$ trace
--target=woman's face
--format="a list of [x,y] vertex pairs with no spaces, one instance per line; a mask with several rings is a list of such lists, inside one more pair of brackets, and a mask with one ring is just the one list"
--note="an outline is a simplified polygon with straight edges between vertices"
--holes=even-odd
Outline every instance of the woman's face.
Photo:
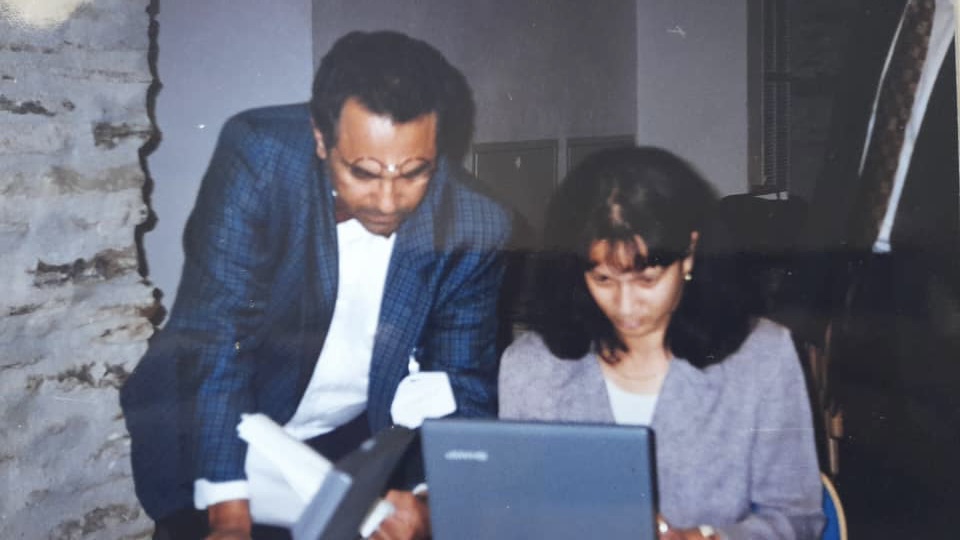
[[[589,252],[590,261],[596,266],[584,273],[588,290],[601,310],[611,322],[622,340],[629,346],[629,342],[648,337],[662,336],[666,331],[672,315],[680,301],[685,275],[693,270],[693,256],[689,255],[666,266],[651,266],[641,269],[634,269],[635,255],[647,256],[647,246],[639,236],[634,236],[635,246],[624,243],[612,243],[606,240],[594,241]],[[691,236],[691,249],[697,239],[695,231]]]

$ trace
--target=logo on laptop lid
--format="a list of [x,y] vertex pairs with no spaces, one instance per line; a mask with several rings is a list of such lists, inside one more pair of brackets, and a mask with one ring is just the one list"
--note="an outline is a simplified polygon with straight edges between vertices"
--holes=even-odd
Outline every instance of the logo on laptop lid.
[[445,452],[443,456],[445,460],[452,461],[467,461],[486,462],[489,458],[488,452],[484,450],[451,449]]

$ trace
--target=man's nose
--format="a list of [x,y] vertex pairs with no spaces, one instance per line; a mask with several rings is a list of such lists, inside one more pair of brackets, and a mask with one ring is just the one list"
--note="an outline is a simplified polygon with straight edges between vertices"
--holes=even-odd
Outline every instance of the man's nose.
[[392,214],[396,212],[397,208],[397,203],[396,198],[398,194],[395,185],[394,179],[390,178],[388,179],[381,179],[379,182],[379,188],[376,194],[377,200],[376,199],[377,210],[382,214]]

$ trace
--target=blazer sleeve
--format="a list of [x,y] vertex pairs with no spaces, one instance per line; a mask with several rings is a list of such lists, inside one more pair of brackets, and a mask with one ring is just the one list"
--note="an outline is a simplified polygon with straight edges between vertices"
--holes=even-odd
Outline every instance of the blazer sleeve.
[[266,233],[268,229],[269,195],[266,186],[268,156],[276,155],[275,140],[259,136],[249,122],[241,114],[225,124],[209,167],[201,185],[196,205],[188,221],[184,237],[185,263],[176,303],[167,331],[175,333],[179,342],[183,392],[194,400],[190,424],[186,433],[193,440],[194,477],[215,481],[243,479],[246,445],[235,435],[240,413],[254,411],[252,380],[254,372],[253,350],[259,338],[268,291],[270,265],[274,257]]
[[484,199],[470,205],[459,203],[461,219],[469,220],[472,238],[452,253],[454,262],[442,280],[435,305],[430,314],[423,347],[430,369],[446,371],[449,376],[457,404],[457,415],[491,417],[497,415],[497,376],[499,360],[496,345],[496,337],[498,325],[497,306],[498,295],[504,271],[504,249],[510,234],[510,223],[506,213],[498,206]]
[[755,416],[753,446],[749,462],[749,495],[752,512],[743,520],[721,529],[722,537],[732,539],[750,538],[763,539],[787,538],[818,539],[825,521],[822,511],[822,487],[820,482],[809,401],[802,369],[788,332],[784,331],[780,335],[774,350],[767,352],[771,357],[754,365],[772,366],[770,369],[758,369],[756,385],[764,390],[755,404]]

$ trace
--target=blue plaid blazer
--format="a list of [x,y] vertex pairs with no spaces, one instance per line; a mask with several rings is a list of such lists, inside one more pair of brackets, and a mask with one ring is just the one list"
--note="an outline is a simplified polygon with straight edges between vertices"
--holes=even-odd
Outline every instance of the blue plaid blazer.
[[[148,514],[156,519],[192,505],[192,484],[197,477],[219,482],[244,478],[245,444],[235,435],[241,412],[263,412],[282,425],[293,416],[316,364],[333,313],[338,278],[337,243],[331,189],[316,151],[306,104],[247,110],[226,122],[184,233],[185,262],[180,287],[167,326],[152,339],[148,350],[121,390],[121,402],[131,439],[131,456],[137,495]],[[497,204],[464,186],[466,173],[442,159],[422,204],[399,228],[388,272],[371,365],[367,413],[372,433],[391,424],[389,408],[399,382],[406,375],[409,356],[415,354],[424,369],[448,372],[461,416],[495,416],[498,360],[495,345],[497,296],[503,271],[502,252],[510,231],[509,215]]]

